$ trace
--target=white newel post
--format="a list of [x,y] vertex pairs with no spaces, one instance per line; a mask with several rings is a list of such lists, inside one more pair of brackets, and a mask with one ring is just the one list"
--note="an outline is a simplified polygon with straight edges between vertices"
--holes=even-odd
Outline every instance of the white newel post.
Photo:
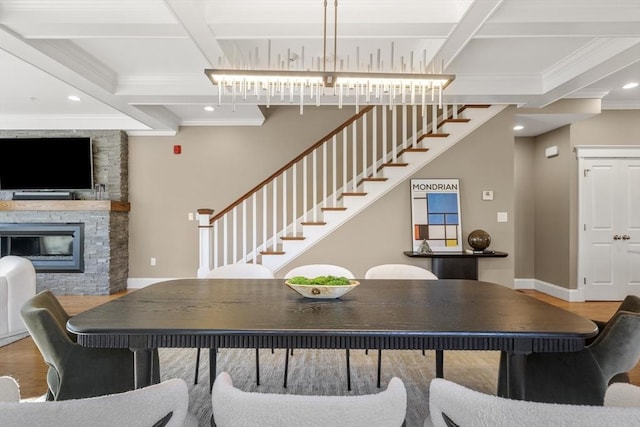
[[211,230],[213,227],[210,222],[214,211],[211,209],[198,209],[199,246],[199,267],[197,273],[197,278],[204,278],[211,269]]

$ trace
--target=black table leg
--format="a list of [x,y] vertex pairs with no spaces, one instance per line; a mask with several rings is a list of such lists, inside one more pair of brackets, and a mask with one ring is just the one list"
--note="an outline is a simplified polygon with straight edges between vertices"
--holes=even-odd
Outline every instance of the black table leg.
[[348,349],[346,349],[346,365],[347,377],[347,381],[348,391],[351,391],[351,385],[350,366],[350,350]]
[[210,371],[209,375],[210,385],[210,392],[211,392],[216,375],[217,371],[217,348],[212,348],[210,349],[209,350],[209,363]]
[[283,387],[286,388],[287,388],[287,379],[288,373],[289,355],[289,348],[285,349],[285,361],[284,378],[284,382]]
[[381,363],[382,351],[380,348],[378,351],[378,356],[377,375],[377,388],[380,388],[381,386]]
[[201,349],[199,348],[197,348],[196,362],[195,373],[194,385],[197,385],[198,381],[199,371],[199,365]]
[[259,348],[257,348],[255,349],[256,355],[256,383],[258,387],[260,384],[260,374],[259,355]]
[[506,358],[506,377],[507,397],[513,399],[524,400],[525,396],[525,372],[526,354],[520,353],[507,353]]
[[152,349],[134,349],[134,362],[135,388],[137,389],[151,385],[152,381]]
[[443,378],[443,369],[444,355],[443,350],[435,350],[436,362],[436,377],[439,378]]

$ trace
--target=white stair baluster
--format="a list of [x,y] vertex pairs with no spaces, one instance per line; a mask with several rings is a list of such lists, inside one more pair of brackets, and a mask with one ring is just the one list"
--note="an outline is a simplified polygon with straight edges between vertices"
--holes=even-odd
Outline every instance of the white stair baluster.
[[220,255],[219,242],[218,236],[219,236],[218,228],[220,227],[220,220],[218,220],[216,224],[216,226],[214,226],[213,232],[214,236],[213,237],[213,268],[217,268],[219,265],[219,259]]
[[297,223],[298,225],[297,216],[297,195],[298,191],[297,184],[297,163],[294,163],[292,170],[292,235],[295,237],[297,234]]
[[336,153],[337,147],[337,135],[333,135],[332,140],[332,202],[333,206],[337,206],[337,151]]
[[308,223],[308,175],[307,170],[308,156],[303,157],[303,182],[302,186],[303,194],[303,221]]
[[392,110],[392,162],[395,163],[397,162],[397,114],[398,108],[394,106]]
[[407,105],[403,103],[402,108],[402,146],[403,150],[407,148],[407,143],[408,135],[407,137],[408,128]]
[[318,222],[318,218],[317,216],[318,210],[317,206],[318,202],[318,187],[317,164],[317,157],[316,152],[318,151],[314,149],[312,156],[312,198],[313,220],[314,222]]
[[418,121],[417,114],[417,106],[413,105],[411,106],[412,114],[412,132],[411,139],[413,148],[418,148],[417,144],[418,140],[417,141],[418,134],[417,125]]
[[262,250],[265,251],[267,250],[267,241],[268,243],[267,234],[267,211],[268,207],[267,198],[267,191],[268,187],[266,184],[261,190],[263,195],[262,200],[262,214],[263,218],[262,223]]
[[357,125],[354,121],[351,126],[352,130],[352,174],[351,178],[352,184],[352,191],[356,192],[355,191],[357,171]]
[[375,177],[377,176],[378,150],[378,141],[377,136],[378,138],[377,123],[377,113],[379,107],[375,106],[372,111],[372,171],[370,176]]
[[273,190],[272,199],[272,246],[273,250],[276,250],[277,223],[278,213],[277,211],[278,207],[277,197],[278,189],[277,184],[278,180],[276,176],[272,182],[272,192]]
[[259,247],[257,239],[257,220],[258,216],[257,211],[257,192],[252,195],[252,239],[253,257],[254,263],[257,263],[258,253],[258,249]]
[[223,217],[223,246],[222,250],[223,254],[223,265],[227,265],[228,263],[228,213],[226,213]]
[[[367,138],[367,116],[366,114],[362,116],[363,125],[362,126],[362,164],[362,178],[366,178],[367,174],[368,159],[367,156],[368,152],[367,147],[368,143]],[[354,184],[354,188],[357,187],[357,183]]]
[[328,165],[327,158],[327,145],[325,142],[322,146],[322,160],[321,158],[322,164],[322,202],[325,203],[327,202],[327,169]]
[[388,154],[390,151],[388,145],[388,134],[387,136],[388,131],[387,127],[388,123],[388,115],[386,109],[383,108],[381,113],[383,118],[382,124],[383,142],[382,147],[383,151],[382,156],[383,164],[388,162]]
[[287,202],[288,200],[287,175],[287,171],[285,170],[282,175],[282,208],[281,206],[282,214],[282,229],[281,236],[286,238],[287,232],[287,227],[288,223],[287,220],[288,206]]
[[232,250],[233,252],[231,258],[234,265],[237,261],[238,237],[237,239],[238,230],[237,213],[238,209],[237,207],[233,209],[232,224],[232,233],[233,239]]
[[341,130],[343,137],[343,162],[342,160],[343,168],[343,183],[342,190],[343,192],[347,191],[347,152],[348,154],[347,147],[347,133],[345,129]]
[[432,104],[432,130],[433,134],[435,134],[439,133],[438,126],[437,128],[438,118],[438,107],[436,103]]

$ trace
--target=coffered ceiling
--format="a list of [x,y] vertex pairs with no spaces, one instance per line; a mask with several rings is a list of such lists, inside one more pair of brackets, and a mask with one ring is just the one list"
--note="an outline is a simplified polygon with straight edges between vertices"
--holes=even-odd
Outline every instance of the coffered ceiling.
[[[257,105],[224,97],[220,106],[216,87],[205,77],[204,68],[268,68],[315,69],[325,61],[323,37],[324,17],[323,0],[0,0],[0,129],[124,129],[130,133],[174,135],[181,126],[214,125],[259,125],[265,120]],[[543,107],[563,98],[600,98],[604,109],[640,109],[640,88],[623,90],[621,86],[631,81],[640,82],[640,1],[630,0],[338,0],[336,28],[334,24],[334,1],[328,0],[327,21],[328,38],[326,60],[341,70],[364,71],[381,67],[385,71],[443,71],[457,76],[445,93],[445,102],[516,104],[529,109]],[[558,121],[541,120],[524,134],[537,134],[559,125]],[[77,95],[81,101],[69,101],[68,95]],[[336,53],[332,32],[337,28]],[[290,99],[270,101],[289,105]]]

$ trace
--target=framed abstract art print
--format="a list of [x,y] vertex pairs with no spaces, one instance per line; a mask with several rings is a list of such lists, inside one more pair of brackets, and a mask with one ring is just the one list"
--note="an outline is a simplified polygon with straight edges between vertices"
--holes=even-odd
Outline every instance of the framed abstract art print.
[[459,252],[463,250],[462,241],[460,203],[460,185],[458,179],[411,179],[412,241],[412,251],[417,252],[426,242],[433,252]]

